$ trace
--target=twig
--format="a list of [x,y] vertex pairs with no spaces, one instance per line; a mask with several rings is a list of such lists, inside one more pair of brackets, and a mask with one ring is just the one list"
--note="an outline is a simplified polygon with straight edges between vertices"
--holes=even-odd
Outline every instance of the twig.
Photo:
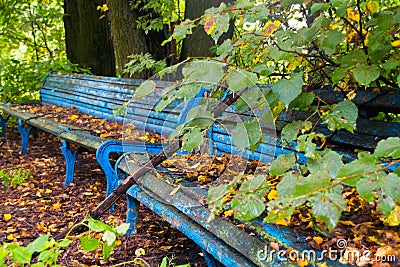
[[[180,137],[173,140],[170,144],[144,164],[133,173],[129,176],[104,200],[92,211],[88,215],[94,219],[97,219],[103,215],[129,188],[135,184],[140,177],[147,173],[151,170],[156,166],[160,164],[165,160],[171,156],[182,147],[183,134]],[[215,107],[214,112],[214,116],[217,117],[221,116],[225,109],[230,106],[245,92],[250,88],[246,87],[238,92],[229,95],[221,102]],[[84,231],[87,228],[81,225],[80,225],[65,230],[61,233],[54,238],[57,240],[64,238],[64,237],[73,233]]]

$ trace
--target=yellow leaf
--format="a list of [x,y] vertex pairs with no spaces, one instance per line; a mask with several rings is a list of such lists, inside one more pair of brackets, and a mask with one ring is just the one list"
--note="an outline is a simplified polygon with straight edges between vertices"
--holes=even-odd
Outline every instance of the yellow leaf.
[[274,199],[278,198],[278,192],[276,190],[272,189],[268,194],[267,198],[270,200],[274,200]]
[[52,193],[52,190],[51,189],[47,189],[46,188],[45,193],[48,194]]
[[224,214],[226,217],[232,216],[234,212],[233,210],[227,210],[229,211],[225,211]]
[[206,182],[207,180],[207,176],[203,175],[198,176],[198,180],[197,178],[198,182]]
[[213,18],[206,18],[204,21],[204,28],[205,32],[209,35],[213,32],[216,27],[217,22],[217,18],[215,17],[211,17]]
[[178,192],[180,188],[180,185],[179,185],[171,191],[170,196],[172,196]]
[[320,236],[317,236],[313,237],[313,240],[319,245],[323,242],[323,238],[319,237]]
[[59,210],[61,208],[61,204],[62,203],[58,202],[53,204],[53,207],[55,210]]
[[69,120],[74,121],[78,119],[79,117],[79,115],[73,115],[69,117]]
[[145,255],[145,250],[143,248],[139,248],[135,250],[135,255],[138,257]]
[[394,47],[399,47],[400,45],[400,40],[395,40],[397,41],[394,41],[390,44]]
[[370,1],[372,2],[368,2],[366,8],[367,6],[367,9],[370,13],[371,14],[375,13],[378,9],[379,7],[379,3],[377,2]]
[[385,221],[389,226],[396,226],[400,225],[400,206],[396,206],[391,212],[390,214]]
[[346,9],[347,15],[348,18],[356,22],[359,22],[360,20],[360,15],[357,10],[353,7],[350,7]]
[[280,225],[287,226],[290,224],[290,218],[282,218],[284,219],[279,219],[274,221],[273,223],[276,224]]
[[273,21],[268,21],[265,25],[263,29],[263,35],[267,37],[271,36],[279,27],[280,26],[280,22],[279,21],[271,22]]
[[4,217],[5,221],[9,221],[12,217],[12,215],[10,214],[4,214]]
[[7,240],[13,240],[14,238],[13,234],[10,234],[7,236]]
[[108,133],[102,133],[104,134],[100,134],[100,138],[105,138],[110,136],[110,134]]

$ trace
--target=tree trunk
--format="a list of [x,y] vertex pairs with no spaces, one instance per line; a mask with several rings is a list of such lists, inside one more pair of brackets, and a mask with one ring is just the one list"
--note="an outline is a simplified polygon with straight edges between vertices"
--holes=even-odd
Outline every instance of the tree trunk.
[[[215,44],[212,38],[204,31],[203,27],[198,27],[193,30],[193,34],[184,39],[181,52],[180,58],[181,62],[189,57],[209,57],[216,56],[214,52],[210,50]],[[205,10],[212,7],[217,7],[223,2],[227,4],[235,2],[234,0],[186,0],[185,11],[185,18],[195,19],[203,15]],[[219,43],[228,38],[231,38],[233,34],[233,23],[231,23],[230,30],[226,33],[220,38]]]
[[66,42],[67,57],[72,62],[83,68],[89,69],[92,73],[97,75],[112,76],[116,76],[115,65],[115,60],[114,51],[106,18],[100,19],[101,13],[97,10],[97,6],[102,5],[103,1],[97,0],[93,1],[81,0],[64,0],[64,19]]
[[[161,46],[161,42],[166,38],[164,32],[158,32],[150,31],[146,36],[145,32],[137,27],[137,19],[142,15],[139,10],[132,9],[130,6],[129,0],[107,0],[107,4],[109,8],[109,18],[111,22],[111,28],[112,38],[116,53],[118,65],[118,69],[121,76],[127,76],[127,74],[123,74],[124,66],[129,62],[128,55],[137,54],[149,52],[153,57],[154,59],[159,60],[166,58],[165,48]],[[148,70],[133,75],[134,78],[147,78],[152,74]]]

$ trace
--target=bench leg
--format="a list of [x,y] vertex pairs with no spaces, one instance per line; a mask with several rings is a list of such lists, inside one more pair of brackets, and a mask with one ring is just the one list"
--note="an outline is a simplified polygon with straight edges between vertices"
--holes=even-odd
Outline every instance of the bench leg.
[[223,265],[219,262],[210,254],[206,251],[207,250],[202,249],[202,252],[204,256],[205,261],[208,267],[223,267]]
[[75,163],[79,152],[79,148],[74,152],[73,153],[71,149],[68,141],[62,140],[62,146],[60,147],[65,158],[66,164],[66,177],[64,185],[68,185],[73,182],[74,178],[74,173]]
[[127,211],[126,224],[127,222],[130,226],[127,232],[126,233],[127,236],[131,236],[137,233],[136,225],[136,221],[138,216],[140,204],[140,202],[134,198],[128,195],[127,196]]
[[0,115],[0,128],[2,129],[0,133],[0,137],[4,137],[6,134],[6,124],[8,120],[10,117],[10,115],[9,115],[5,117],[4,117]]
[[19,119],[18,121],[18,125],[17,127],[20,133],[22,142],[21,145],[21,149],[20,153],[23,155],[27,154],[28,149],[29,135],[32,128],[33,127],[25,127],[23,120]]

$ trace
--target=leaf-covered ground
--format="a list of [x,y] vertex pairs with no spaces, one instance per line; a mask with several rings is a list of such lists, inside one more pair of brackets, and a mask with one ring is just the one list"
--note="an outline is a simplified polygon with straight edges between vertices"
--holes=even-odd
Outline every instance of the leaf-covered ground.
[[[78,159],[75,184],[67,187],[63,186],[65,170],[63,157],[59,148],[61,142],[49,134],[41,133],[38,139],[30,141],[29,155],[22,156],[18,154],[20,141],[16,128],[9,131],[8,138],[0,140],[0,168],[21,167],[28,169],[32,176],[20,187],[1,187],[4,192],[0,195],[1,211],[4,215],[0,217],[0,241],[28,243],[41,234],[56,234],[100,203],[105,194],[105,180],[102,172],[97,164],[93,153],[82,153]],[[349,261],[360,266],[400,266],[400,227],[388,227],[380,219],[380,214],[348,187],[343,192],[348,207],[333,232],[329,233],[323,224],[311,217],[310,213],[306,208],[296,211],[290,220],[276,223],[291,227],[315,250],[329,250],[336,249],[338,240],[345,240],[346,248],[342,252],[363,254],[367,251],[371,252],[370,257],[385,257],[395,255],[396,262],[386,263],[369,261],[364,258]],[[176,263],[191,263],[193,267],[204,265],[198,248],[177,231],[146,209],[142,208],[138,228],[138,235],[134,237],[124,237],[109,261],[103,262],[99,253],[85,253],[77,246],[67,251],[62,258],[62,263],[68,266],[100,265],[107,266],[115,263],[132,259],[137,248],[145,248],[146,254],[145,259],[154,266],[165,256],[177,255]],[[228,156],[214,157],[207,157],[195,155],[187,155],[182,157],[174,157],[164,162],[163,166],[173,173],[183,175],[185,179],[203,186],[227,183],[242,169],[251,174],[258,162],[244,162]],[[42,116],[54,119],[66,125],[73,125],[84,128],[92,133],[105,137],[119,138],[122,134],[122,128],[120,124],[103,120],[71,110],[49,107],[30,107],[30,111],[38,113]],[[120,224],[125,219],[125,202],[120,200],[114,213],[107,213],[103,220],[112,224]],[[160,136],[129,133],[134,137],[146,142],[160,142]],[[233,211],[228,208],[219,214],[232,221]],[[266,196],[266,200],[274,199],[274,189]],[[217,178],[225,171],[227,180]],[[271,248],[279,250],[278,244],[270,244]],[[257,171],[268,166],[260,165]],[[230,162],[231,167],[227,172],[226,167]],[[271,183],[275,185],[278,181],[275,178]],[[227,203],[232,196],[227,195],[226,199]]]
[[[6,138],[0,138],[0,169],[11,168],[24,168],[30,172],[30,177],[21,186],[5,186],[0,183],[0,242],[17,242],[21,244],[27,244],[40,235],[55,235],[81,218],[100,203],[105,198],[105,178],[97,163],[93,152],[84,152],[79,155],[76,167],[75,182],[69,186],[64,186],[65,162],[60,149],[60,140],[51,135],[41,132],[36,140],[31,137],[28,155],[19,155],[20,139],[16,129],[10,127]],[[191,266],[205,266],[200,249],[178,231],[146,208],[141,207],[138,223],[138,234],[133,237],[123,237],[120,244],[116,248],[110,259],[106,261],[102,260],[100,251],[87,253],[77,244],[71,245],[60,258],[60,263],[64,266],[109,266],[135,258],[135,250],[142,247],[146,253],[143,257],[151,266],[157,266],[165,255],[170,258],[175,255],[174,262],[178,264],[191,263]],[[109,212],[100,219],[115,226],[123,223],[125,218],[125,200],[118,202],[115,212]]]

